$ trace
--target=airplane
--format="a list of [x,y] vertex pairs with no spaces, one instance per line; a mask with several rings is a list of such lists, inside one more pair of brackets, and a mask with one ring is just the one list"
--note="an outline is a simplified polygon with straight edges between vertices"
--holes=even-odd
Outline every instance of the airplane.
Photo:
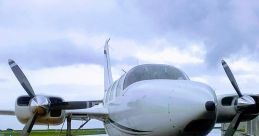
[[0,111],[1,115],[15,115],[21,123],[26,124],[22,132],[22,136],[28,136],[30,133],[34,124],[48,124],[55,125],[63,123],[67,114],[75,119],[96,119],[102,121],[106,131],[109,136],[198,136],[205,136],[211,131],[216,123],[231,123],[225,132],[225,136],[233,136],[241,121],[248,121],[253,119],[259,114],[259,95],[251,95],[243,94],[240,90],[232,72],[227,64],[223,59],[221,62],[225,72],[229,79],[237,94],[223,95],[217,96],[215,92],[209,85],[202,83],[190,80],[186,73],[176,67],[164,64],[143,64],[134,67],[124,74],[117,80],[113,81],[111,69],[108,39],[105,44],[104,51],[104,96],[103,100],[97,100],[98,105],[89,106],[90,101],[77,101],[65,102],[62,98],[58,97],[36,95],[33,90],[29,82],[17,64],[13,60],[9,60],[9,64],[13,72],[28,95],[19,97],[16,101],[15,111]]

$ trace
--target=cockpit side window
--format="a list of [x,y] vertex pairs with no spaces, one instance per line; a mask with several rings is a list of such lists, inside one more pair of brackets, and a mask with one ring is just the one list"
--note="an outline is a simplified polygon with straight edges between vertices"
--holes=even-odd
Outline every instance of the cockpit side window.
[[121,93],[123,89],[123,85],[125,76],[125,74],[122,76],[121,77],[118,81],[118,84],[116,90],[116,96],[119,96]]
[[122,75],[120,79],[114,82],[105,93],[105,101],[103,102],[107,103],[112,100],[116,97],[120,95],[122,90],[123,90],[122,87],[124,81],[125,75],[126,74]]
[[105,93],[106,93],[105,98],[105,103],[108,103],[108,101],[112,100],[113,96],[112,97],[113,90],[115,83],[113,83],[108,89]]
[[105,93],[105,103],[108,103],[108,98],[109,94],[108,96],[109,92],[109,88]]
[[118,85],[118,80],[116,81],[115,82],[112,87],[111,93],[110,100],[114,99],[116,96],[116,90],[118,89],[116,89]]

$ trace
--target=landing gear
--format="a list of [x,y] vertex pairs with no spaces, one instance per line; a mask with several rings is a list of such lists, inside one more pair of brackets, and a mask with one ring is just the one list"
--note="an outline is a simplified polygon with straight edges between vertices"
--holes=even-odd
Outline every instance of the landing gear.
[[71,115],[69,115],[71,114],[67,115],[67,127],[66,136],[72,136],[71,131]]

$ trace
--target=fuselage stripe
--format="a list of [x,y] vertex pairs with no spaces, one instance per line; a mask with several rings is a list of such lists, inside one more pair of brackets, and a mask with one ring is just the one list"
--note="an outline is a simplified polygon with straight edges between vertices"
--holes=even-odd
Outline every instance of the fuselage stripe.
[[129,128],[118,123],[109,118],[108,120],[109,122],[110,123],[114,125],[123,130],[124,130],[134,133],[142,133],[143,136],[143,133],[149,133],[153,131],[146,131],[138,130],[130,128]]

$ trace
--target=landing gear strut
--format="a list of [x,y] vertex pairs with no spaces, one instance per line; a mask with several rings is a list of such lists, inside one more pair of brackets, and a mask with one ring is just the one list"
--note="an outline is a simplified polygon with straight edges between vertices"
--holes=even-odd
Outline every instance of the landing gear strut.
[[72,136],[71,133],[71,115],[67,115],[67,131],[66,136]]

